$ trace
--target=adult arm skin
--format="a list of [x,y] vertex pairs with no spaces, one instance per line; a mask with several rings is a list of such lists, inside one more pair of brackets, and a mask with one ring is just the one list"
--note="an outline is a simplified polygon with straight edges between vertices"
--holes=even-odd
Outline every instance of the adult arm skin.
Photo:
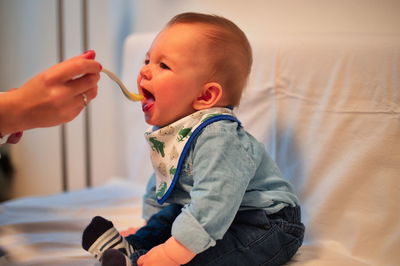
[[95,56],[95,52],[90,50],[83,54],[72,58],[55,65],[37,75],[17,89],[0,94],[0,134],[5,135],[34,128],[55,126],[64,123],[69,122],[79,114],[85,106],[83,101],[82,94],[85,93],[88,101],[97,96],[97,85],[102,67],[100,63],[94,60]]

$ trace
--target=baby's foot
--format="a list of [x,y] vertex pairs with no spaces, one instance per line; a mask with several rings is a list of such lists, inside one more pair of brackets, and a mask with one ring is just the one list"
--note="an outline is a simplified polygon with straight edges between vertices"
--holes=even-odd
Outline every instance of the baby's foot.
[[103,254],[101,264],[103,266],[131,266],[132,264],[130,260],[125,254],[118,250],[114,249],[107,249]]
[[110,249],[115,249],[120,251],[128,257],[130,257],[135,250],[119,233],[113,225],[113,223],[99,216],[97,216],[92,219],[91,223],[87,226],[83,233],[82,238],[82,247],[94,256],[96,259],[101,260],[104,252]]

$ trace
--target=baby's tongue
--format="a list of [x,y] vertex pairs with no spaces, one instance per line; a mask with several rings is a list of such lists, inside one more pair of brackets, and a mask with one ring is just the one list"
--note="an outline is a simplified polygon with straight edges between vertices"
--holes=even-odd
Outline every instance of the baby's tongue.
[[154,104],[155,100],[153,96],[151,95],[152,96],[147,96],[145,100],[142,105],[142,110],[144,111],[148,111]]

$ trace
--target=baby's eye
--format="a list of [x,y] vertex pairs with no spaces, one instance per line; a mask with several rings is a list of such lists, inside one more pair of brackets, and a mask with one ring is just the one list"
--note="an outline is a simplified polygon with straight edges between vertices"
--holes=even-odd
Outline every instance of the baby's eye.
[[170,69],[169,66],[164,63],[161,62],[160,64],[160,68],[164,69],[168,69],[169,70]]
[[145,65],[148,65],[150,61],[149,59],[145,59],[144,62]]

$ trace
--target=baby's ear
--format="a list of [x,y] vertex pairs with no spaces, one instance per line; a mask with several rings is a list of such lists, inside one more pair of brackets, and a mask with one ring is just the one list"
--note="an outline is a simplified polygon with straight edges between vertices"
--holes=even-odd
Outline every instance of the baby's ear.
[[193,104],[193,108],[196,110],[200,110],[209,108],[213,107],[218,103],[222,96],[223,91],[222,87],[219,83],[215,82],[209,82],[203,86],[203,88],[198,96],[194,101]]

